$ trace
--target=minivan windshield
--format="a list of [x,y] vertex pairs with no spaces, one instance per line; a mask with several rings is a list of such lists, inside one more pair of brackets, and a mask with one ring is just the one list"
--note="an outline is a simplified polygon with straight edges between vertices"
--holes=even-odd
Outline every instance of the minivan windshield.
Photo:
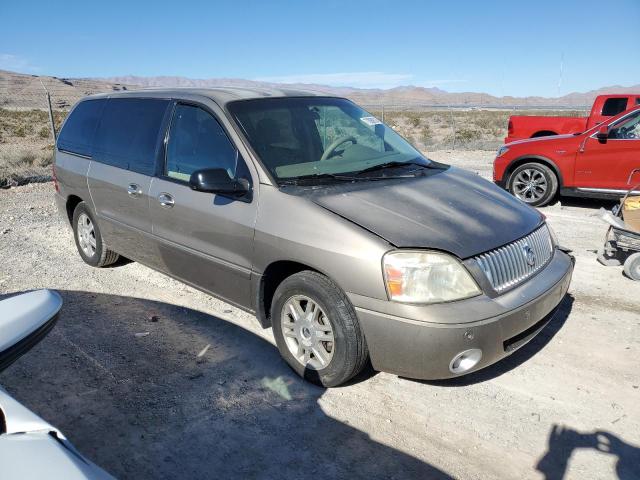
[[280,184],[297,179],[323,178],[368,180],[406,175],[406,166],[414,171],[429,166],[431,162],[390,128],[349,100],[338,98],[314,97],[285,97],[235,101],[229,104],[228,108],[265,166]]

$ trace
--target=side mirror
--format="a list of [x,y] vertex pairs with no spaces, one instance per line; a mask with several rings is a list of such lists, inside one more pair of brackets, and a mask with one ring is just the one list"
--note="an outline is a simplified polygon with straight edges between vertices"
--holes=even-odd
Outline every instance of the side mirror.
[[607,126],[601,126],[598,130],[596,134],[596,138],[601,141],[606,141],[609,136],[609,127]]
[[46,336],[55,323],[62,305],[62,300],[58,293],[48,290],[39,290],[16,296],[0,301],[0,371],[4,370]]
[[241,196],[245,194],[249,191],[249,182],[245,179],[235,179],[231,178],[225,169],[214,168],[216,169],[204,169],[198,170],[192,173],[189,183],[191,188],[197,191],[236,196]]

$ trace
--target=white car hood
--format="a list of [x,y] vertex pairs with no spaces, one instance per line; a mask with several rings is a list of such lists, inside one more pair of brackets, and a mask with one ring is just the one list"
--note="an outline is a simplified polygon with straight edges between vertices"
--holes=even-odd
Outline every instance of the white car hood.
[[5,424],[5,433],[0,433],[0,461],[2,478],[28,480],[33,480],[45,478],[56,480],[85,480],[89,479],[112,480],[112,476],[82,456],[60,431],[16,401],[4,389],[0,388],[0,408]]
[[3,300],[0,304],[0,352],[5,350],[37,330],[42,325],[42,318],[51,317],[61,309],[62,301],[57,293],[49,290],[38,290]]

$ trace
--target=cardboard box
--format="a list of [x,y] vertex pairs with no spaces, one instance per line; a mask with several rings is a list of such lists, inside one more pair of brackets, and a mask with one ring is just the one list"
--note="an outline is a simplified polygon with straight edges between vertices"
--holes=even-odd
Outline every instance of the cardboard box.
[[629,196],[626,200],[622,206],[622,216],[625,223],[632,229],[636,231],[640,232],[640,196]]

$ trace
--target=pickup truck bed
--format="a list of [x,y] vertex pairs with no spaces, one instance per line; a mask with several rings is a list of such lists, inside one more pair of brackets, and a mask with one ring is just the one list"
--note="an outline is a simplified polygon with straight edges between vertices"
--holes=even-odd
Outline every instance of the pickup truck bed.
[[588,117],[549,116],[511,116],[508,125],[508,133],[504,143],[510,143],[519,140],[554,135],[581,133],[601,123],[622,112],[632,108],[640,104],[640,94],[607,94],[596,97]]

